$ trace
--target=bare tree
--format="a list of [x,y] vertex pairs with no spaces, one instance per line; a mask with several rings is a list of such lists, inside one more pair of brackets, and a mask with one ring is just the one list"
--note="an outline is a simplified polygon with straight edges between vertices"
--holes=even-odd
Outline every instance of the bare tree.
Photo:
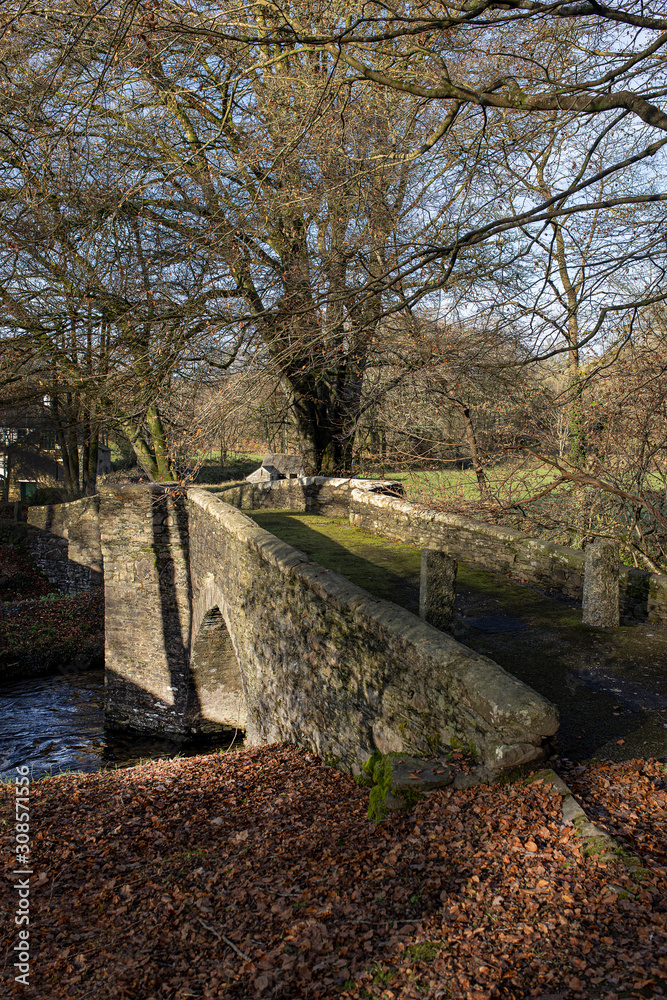
[[533,202],[552,201],[553,211],[540,226],[521,226],[498,246],[498,259],[487,275],[478,274],[470,291],[464,290],[463,299],[475,299],[474,311],[523,334],[527,353],[523,363],[535,364],[564,350],[566,377],[550,387],[558,389],[567,412],[571,455],[578,464],[585,462],[587,447],[583,430],[581,365],[586,362],[589,379],[592,374],[591,359],[601,356],[601,347],[628,338],[641,312],[640,302],[663,295],[665,262],[663,232],[664,213],[661,208],[628,206],[607,211],[600,207],[589,214],[558,216],[559,201],[553,198],[562,191],[562,178],[575,168],[582,172],[593,162],[598,172],[597,200],[600,205],[620,187],[628,194],[657,189],[659,164],[649,164],[605,178],[605,164],[613,161],[621,143],[625,151],[641,146],[644,135],[639,130],[617,128],[599,136],[595,148],[590,148],[591,134],[575,116],[565,120],[554,114],[534,116],[531,134],[510,129],[513,142],[489,140],[487,144],[488,188],[509,212],[517,212]]
[[[517,1],[472,4],[448,3],[433,9],[428,5],[370,3],[310,9],[308,20],[300,4],[273,7],[263,36],[292,40],[292,52],[324,48],[349,70],[386,91],[412,95],[438,109],[442,129],[451,130],[462,115],[466,117],[465,157],[479,164],[480,172],[471,170],[465,194],[479,201],[479,213],[463,212],[458,226],[446,227],[440,240],[415,241],[413,266],[441,266],[422,287],[413,289],[410,302],[417,303],[436,288],[450,288],[457,269],[475,247],[504,241],[519,228],[553,223],[583,215],[616,212],[627,206],[650,207],[667,199],[663,185],[612,187],[621,173],[658,155],[667,140],[665,56],[667,18],[659,0],[625,3],[622,10],[603,4]],[[523,132],[539,136],[540,130],[555,131],[575,119],[587,141],[581,161],[561,174],[556,185],[528,203],[508,205],[505,198],[494,204],[484,199],[479,186],[489,165],[484,151],[489,137],[509,154]],[[258,11],[264,7],[251,2],[238,10],[232,23],[209,13],[207,27],[213,37],[242,39],[250,48],[259,44]],[[629,150],[616,143],[615,154],[601,166],[595,152],[604,135],[636,132]],[[661,289],[637,296],[637,305],[646,305],[665,292]],[[437,126],[419,152],[440,139]],[[195,34],[205,29],[193,21],[188,30]]]
[[[208,262],[209,295],[225,301],[236,329],[259,339],[268,358],[290,389],[292,407],[315,470],[349,467],[363,378],[378,321],[389,306],[400,308],[406,289],[423,280],[421,273],[401,277],[403,259],[412,260],[414,240],[436,228],[457,190],[438,207],[433,194],[437,180],[447,168],[455,181],[466,167],[455,158],[445,157],[444,166],[402,153],[433,136],[433,114],[420,99],[380,93],[351,73],[337,74],[336,60],[327,51],[291,53],[291,45],[271,39],[255,53],[239,43],[211,41],[188,30],[194,16],[188,8],[178,8],[178,24],[151,15],[150,29],[118,39],[118,24],[105,9],[90,15],[96,30],[84,30],[76,16],[57,6],[51,17],[63,34],[52,58],[63,102],[50,92],[46,104],[57,106],[56,120],[64,121],[69,107],[82,144],[100,134],[124,184],[115,217],[152,232],[154,245],[178,242],[176,257]],[[67,59],[74,33],[77,60]],[[205,24],[211,10],[205,9],[197,23]],[[40,33],[40,25],[31,20],[27,28]],[[144,338],[138,349],[145,356],[148,346]],[[136,341],[143,324],[134,322]],[[437,126],[441,141],[447,130]]]
[[[177,370],[181,388],[232,364],[241,338],[232,328],[216,287],[216,274],[206,258],[194,259],[178,237],[138,216],[136,206],[125,200],[129,181],[139,183],[145,166],[130,159],[112,161],[101,142],[105,132],[84,121],[68,121],[63,108],[45,98],[34,107],[42,71],[40,67],[22,91],[20,84],[25,47],[12,39],[6,62],[7,73],[11,55],[16,87],[5,116],[0,148],[4,210],[0,223],[0,271],[2,275],[2,367],[7,382],[19,396],[26,386],[48,396],[51,415],[57,431],[67,486],[71,491],[95,489],[99,429],[117,430],[129,440],[140,463],[152,478],[167,479],[175,477],[174,431],[178,431],[168,402]],[[47,121],[63,123],[62,134],[48,130]]]
[[[519,235],[531,239],[579,217],[661,205],[666,197],[659,184],[638,191],[612,190],[613,178],[659,154],[664,144],[663,19],[650,4],[620,12],[596,5],[516,3],[430,8],[297,4],[280,7],[251,3],[231,9],[215,4],[91,4],[80,10],[71,4],[10,1],[3,13],[7,96],[42,142],[49,128],[61,145],[74,128],[83,158],[101,141],[122,182],[118,213],[151,234],[152,246],[170,245],[175,258],[210,262],[208,290],[223,304],[227,328],[257,344],[280,373],[315,468],[328,470],[349,465],[355,430],[364,411],[364,375],[374,360],[374,342],[382,317],[408,315],[421,303],[440,310],[450,299],[474,301],[481,283],[495,284],[510,263],[501,251]],[[488,186],[489,173],[503,158],[515,169],[520,149],[539,155],[545,133],[573,119],[586,125],[583,163],[563,173],[528,202],[497,197]],[[601,163],[594,154],[602,140],[632,120],[647,126],[641,142]],[[660,299],[664,290],[656,284],[633,295],[636,309]],[[571,331],[570,340],[552,350],[580,351],[581,337]],[[27,46],[43,54],[39,62],[21,60]],[[630,37],[622,34],[627,23],[642,29]]]

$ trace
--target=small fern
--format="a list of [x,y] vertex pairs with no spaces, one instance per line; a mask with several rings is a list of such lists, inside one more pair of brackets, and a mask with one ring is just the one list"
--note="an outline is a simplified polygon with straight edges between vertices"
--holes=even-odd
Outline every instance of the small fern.
[[383,755],[376,751],[368,761],[364,764],[363,769],[373,780],[373,787],[370,792],[368,810],[368,819],[377,824],[387,819],[388,812],[385,802],[387,794],[391,791],[392,779],[392,760],[390,755]]

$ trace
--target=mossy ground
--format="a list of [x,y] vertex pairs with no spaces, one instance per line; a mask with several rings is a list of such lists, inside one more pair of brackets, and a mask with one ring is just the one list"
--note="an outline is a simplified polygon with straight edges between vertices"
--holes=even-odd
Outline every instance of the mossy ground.
[[[562,715],[557,748],[561,755],[577,762],[597,758],[620,760],[642,757],[667,758],[667,627],[641,622],[606,631],[581,624],[581,609],[576,602],[548,595],[497,574],[459,563],[453,635],[459,641],[487,655],[556,704]],[[346,519],[290,512],[265,510],[248,513],[263,527],[376,596],[418,613],[420,549],[354,529]],[[498,633],[481,632],[469,624],[469,619],[492,615],[505,615],[519,619],[528,627],[522,631]]]

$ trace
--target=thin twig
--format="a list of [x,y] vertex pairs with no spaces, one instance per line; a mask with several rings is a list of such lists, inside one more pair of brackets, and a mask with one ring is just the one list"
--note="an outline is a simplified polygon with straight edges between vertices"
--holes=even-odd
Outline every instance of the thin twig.
[[54,877],[51,882],[51,889],[48,901],[49,905],[52,898],[56,883],[61,880],[63,875],[72,868],[74,867],[74,862],[72,862],[59,872]]
[[195,917],[201,925],[215,935],[219,939],[223,940],[238,956],[247,961],[251,961],[250,957],[237,947],[231,940],[203,921],[200,917]]

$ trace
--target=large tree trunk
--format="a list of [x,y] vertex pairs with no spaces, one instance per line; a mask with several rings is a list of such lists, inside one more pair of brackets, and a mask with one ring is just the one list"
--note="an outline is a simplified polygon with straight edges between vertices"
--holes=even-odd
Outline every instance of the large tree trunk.
[[344,365],[338,370],[297,378],[293,376],[290,380],[294,393],[294,407],[308,462],[317,474],[331,475],[351,472],[356,425],[360,410],[361,372],[352,372]]
[[134,425],[126,421],[121,423],[121,428],[131,445],[139,465],[149,477],[152,481],[157,481],[159,477],[157,464],[155,458],[143,437]]
[[147,411],[146,419],[150,433],[157,470],[157,477],[159,481],[173,481],[174,477],[168,458],[168,452],[166,436],[162,420],[156,406],[152,404]]
[[168,459],[168,452],[166,436],[162,420],[156,406],[150,405],[146,414],[146,424],[148,428],[148,435],[135,425],[126,420],[121,425],[123,432],[130,442],[138,462],[152,481],[165,482],[175,481],[175,477]]

